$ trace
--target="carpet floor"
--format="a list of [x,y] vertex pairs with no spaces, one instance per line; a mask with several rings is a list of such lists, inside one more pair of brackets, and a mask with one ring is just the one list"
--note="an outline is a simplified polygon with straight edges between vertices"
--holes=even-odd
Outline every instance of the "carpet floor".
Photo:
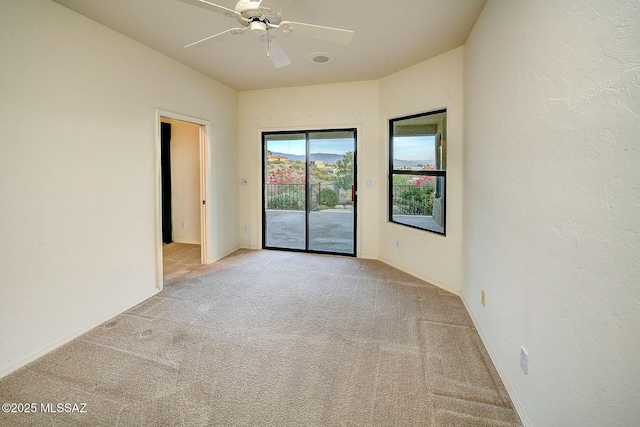
[[[206,272],[165,286],[163,292],[0,380],[0,402],[36,403],[38,412],[29,414],[0,413],[0,425],[75,426],[368,426],[521,426],[520,420],[460,298],[377,261],[289,252],[241,250],[208,267]],[[42,413],[40,403],[84,403],[84,413]]]

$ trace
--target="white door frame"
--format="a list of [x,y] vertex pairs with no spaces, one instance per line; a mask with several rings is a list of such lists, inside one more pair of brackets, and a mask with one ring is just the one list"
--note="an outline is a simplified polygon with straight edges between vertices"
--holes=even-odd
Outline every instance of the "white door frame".
[[210,173],[210,167],[209,156],[211,144],[211,125],[209,121],[165,110],[156,109],[156,141],[155,146],[156,196],[156,281],[158,289],[163,290],[162,227],[162,205],[161,182],[161,122],[163,118],[191,123],[199,126],[200,164],[200,187],[201,209],[200,213],[201,227],[201,264],[210,264],[209,254],[211,253],[210,247],[209,230],[211,230],[209,211],[208,185]]

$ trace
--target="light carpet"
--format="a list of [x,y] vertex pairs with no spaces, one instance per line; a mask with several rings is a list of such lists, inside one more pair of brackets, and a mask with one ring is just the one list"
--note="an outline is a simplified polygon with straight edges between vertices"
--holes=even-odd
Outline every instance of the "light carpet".
[[86,403],[85,413],[0,414],[0,425],[173,426],[394,426],[520,426],[520,421],[460,298],[377,261],[289,252],[241,250],[214,264],[202,275],[167,285],[163,292],[34,362],[0,380],[0,402],[32,403]]

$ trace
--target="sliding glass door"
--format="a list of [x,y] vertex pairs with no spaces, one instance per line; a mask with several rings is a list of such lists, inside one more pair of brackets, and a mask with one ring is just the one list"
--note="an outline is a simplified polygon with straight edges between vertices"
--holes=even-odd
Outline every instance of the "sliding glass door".
[[282,249],[350,255],[355,255],[356,213],[356,133],[355,129],[321,130],[295,132],[277,132],[263,133],[263,247],[269,249]]
[[306,155],[306,135],[302,133],[287,133],[285,134],[263,134],[263,224],[263,247],[300,250],[306,250],[305,236],[306,232],[306,184],[307,178]]

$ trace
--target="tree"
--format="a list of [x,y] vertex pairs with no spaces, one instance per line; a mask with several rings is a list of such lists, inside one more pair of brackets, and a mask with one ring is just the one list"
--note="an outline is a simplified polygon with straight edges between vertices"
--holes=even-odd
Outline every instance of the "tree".
[[336,162],[336,182],[339,187],[343,189],[349,189],[353,185],[354,169],[354,153],[350,151],[344,154],[343,159]]

